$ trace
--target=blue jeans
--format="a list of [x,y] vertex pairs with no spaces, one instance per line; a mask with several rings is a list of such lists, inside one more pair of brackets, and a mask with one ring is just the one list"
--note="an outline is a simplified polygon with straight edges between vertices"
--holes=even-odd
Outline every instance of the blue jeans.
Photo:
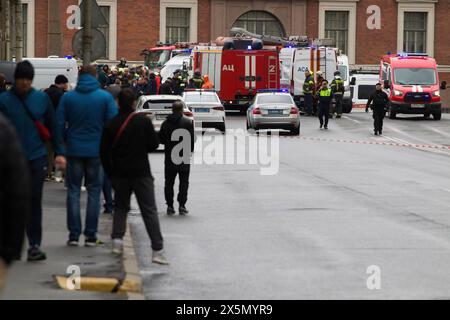
[[82,226],[80,210],[80,196],[83,177],[85,177],[85,183],[87,190],[88,196],[86,212],[86,218],[84,235],[88,239],[95,240],[97,235],[98,223],[101,205],[101,195],[103,179],[103,171],[101,166],[101,162],[99,158],[89,158],[69,157],[67,163],[68,188],[67,197],[67,223],[70,234],[68,239],[78,241],[82,231]]
[[28,221],[27,226],[27,235],[30,247],[37,246],[41,246],[42,236],[42,205],[43,187],[45,178],[47,174],[47,168],[48,164],[47,157],[45,156],[28,162],[31,176],[32,186],[32,206],[31,215]]

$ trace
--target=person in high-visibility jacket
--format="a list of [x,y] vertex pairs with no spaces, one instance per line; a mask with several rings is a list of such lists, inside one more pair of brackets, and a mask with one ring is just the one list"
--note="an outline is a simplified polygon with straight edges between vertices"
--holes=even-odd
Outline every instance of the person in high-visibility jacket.
[[318,114],[320,122],[320,129],[325,128],[327,131],[328,127],[329,117],[330,111],[330,107],[332,100],[332,91],[328,86],[328,82],[329,81],[325,80],[322,82],[322,86],[320,90],[316,94],[319,102],[318,109]]
[[335,108],[336,118],[341,118],[342,114],[342,104],[343,98],[345,91],[345,87],[344,82],[341,77],[341,73],[337,70],[334,74],[334,78],[330,86],[335,100]]
[[303,91],[305,107],[305,112],[306,110],[307,115],[312,115],[313,110],[313,98],[315,86],[315,84],[312,72],[311,73],[308,69],[305,73],[305,79],[303,87]]

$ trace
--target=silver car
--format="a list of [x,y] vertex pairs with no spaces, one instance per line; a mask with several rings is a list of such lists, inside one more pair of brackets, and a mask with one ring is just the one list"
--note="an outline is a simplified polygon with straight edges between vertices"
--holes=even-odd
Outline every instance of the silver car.
[[252,104],[247,111],[247,130],[276,129],[289,130],[292,135],[300,135],[300,113],[291,95],[283,90],[282,91],[265,90],[257,93]]
[[[172,115],[172,104],[176,101],[182,101],[184,104],[182,96],[170,95],[149,95],[147,96],[141,96],[138,101],[136,111],[140,113],[144,113],[151,119],[154,126],[156,132],[159,132],[162,124],[171,113]],[[185,104],[184,115],[190,119],[193,120],[193,114]]]

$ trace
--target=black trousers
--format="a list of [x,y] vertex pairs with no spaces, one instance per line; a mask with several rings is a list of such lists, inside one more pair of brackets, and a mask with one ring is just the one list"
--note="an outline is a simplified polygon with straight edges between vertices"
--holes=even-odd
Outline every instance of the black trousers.
[[319,104],[318,109],[318,115],[320,122],[321,125],[325,125],[327,127],[328,125],[330,113],[330,105],[323,105]]
[[178,195],[177,200],[182,208],[186,205],[188,197],[189,180],[190,172],[190,165],[174,166],[170,166],[166,165],[165,170],[165,196],[166,202],[168,207],[173,207],[174,199],[174,188],[175,180],[178,174],[180,183],[179,186],[179,191]]
[[341,116],[343,111],[343,95],[341,94],[336,94],[334,95],[335,103],[335,108],[334,112],[339,116]]
[[385,116],[385,112],[383,111],[378,110],[374,110],[373,114],[374,124],[374,131],[380,133],[382,132],[383,128],[383,121]]
[[152,250],[159,251],[163,249],[163,238],[161,233],[159,220],[154,191],[154,181],[152,177],[128,178],[117,178],[113,177],[112,182],[115,193],[115,209],[113,217],[113,224],[112,239],[121,239],[125,236],[127,216],[130,210],[130,204],[131,194],[134,192],[136,196],[143,220],[148,234],[151,240]]

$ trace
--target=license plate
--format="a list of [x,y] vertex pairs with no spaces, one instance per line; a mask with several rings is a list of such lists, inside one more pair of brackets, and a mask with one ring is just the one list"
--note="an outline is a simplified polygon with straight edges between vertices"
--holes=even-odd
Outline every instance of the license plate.
[[423,104],[412,104],[411,107],[414,108],[423,108],[426,106]]
[[269,110],[268,113],[270,115],[281,115],[283,114],[283,110]]
[[210,109],[208,108],[194,108],[194,112],[199,113],[209,113],[210,111]]
[[156,120],[166,120],[168,116],[169,115],[156,115]]

